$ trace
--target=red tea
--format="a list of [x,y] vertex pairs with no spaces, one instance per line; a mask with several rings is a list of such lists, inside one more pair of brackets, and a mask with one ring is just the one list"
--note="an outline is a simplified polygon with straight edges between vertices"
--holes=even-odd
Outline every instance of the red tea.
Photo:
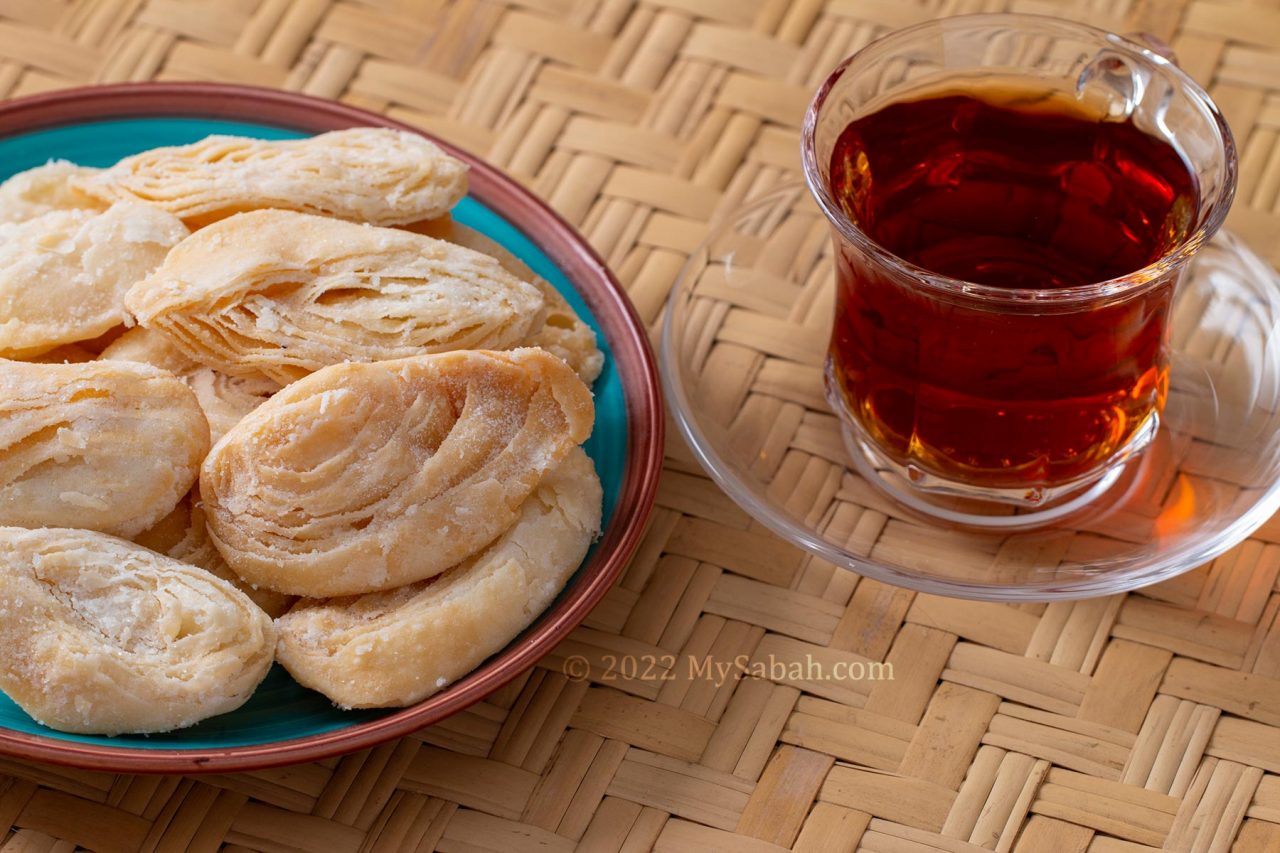
[[[1164,402],[1168,368],[1166,326],[1174,283],[1171,277],[1130,297],[1100,297],[1067,310],[990,304],[941,296],[838,240],[838,290],[830,374],[847,406],[880,447],[897,460],[949,479],[994,488],[1065,484],[1085,476],[1148,427]],[[1142,269],[1188,237],[1197,203],[1196,177],[1172,146],[1126,121],[1102,119],[1064,101],[1000,92],[982,98],[956,94],[896,103],[850,123],[834,146],[830,170],[832,195],[856,225],[883,248],[917,266],[955,279],[1000,288],[1060,289],[1101,282]]]

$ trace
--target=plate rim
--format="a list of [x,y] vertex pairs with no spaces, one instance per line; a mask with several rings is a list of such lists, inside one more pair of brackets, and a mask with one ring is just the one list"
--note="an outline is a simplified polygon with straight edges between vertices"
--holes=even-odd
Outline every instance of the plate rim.
[[62,126],[115,119],[182,117],[248,121],[315,133],[358,126],[388,127],[424,137],[470,165],[470,194],[502,215],[555,263],[587,304],[609,343],[623,392],[628,430],[622,483],[610,523],[572,590],[533,624],[519,646],[505,648],[480,667],[434,696],[374,720],[323,733],[262,744],[219,748],[147,749],[80,743],[0,727],[0,755],[91,770],[127,773],[228,773],[315,761],[369,748],[416,731],[458,713],[531,668],[587,617],[638,549],[654,505],[664,453],[665,418],[656,360],[643,322],[620,283],[584,237],[547,204],[496,167],[423,129],[357,107],[299,93],[247,85],[191,82],[144,82],[76,87],[0,102],[0,138]]

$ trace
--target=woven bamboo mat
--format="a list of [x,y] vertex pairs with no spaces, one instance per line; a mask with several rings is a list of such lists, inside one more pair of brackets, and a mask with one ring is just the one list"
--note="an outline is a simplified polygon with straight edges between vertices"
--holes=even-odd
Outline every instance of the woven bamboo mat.
[[[1280,523],[1206,567],[1141,594],[1045,606],[978,605],[913,594],[833,569],[765,533],[713,486],[673,437],[657,510],[639,555],[588,623],[537,669],[463,714],[410,738],[338,760],[257,773],[197,778],[108,776],[0,760],[0,850],[541,851],[902,851],[1272,851],[1280,849]],[[0,95],[15,96],[89,82],[192,78],[260,84],[345,100],[419,125],[483,155],[526,182],[582,230],[618,273],[646,321],[655,325],[672,278],[712,218],[797,172],[797,126],[809,92],[837,60],[889,29],[930,17],[1002,9],[1054,13],[1122,31],[1145,29],[1173,43],[1183,66],[1208,85],[1234,127],[1242,152],[1241,190],[1229,225],[1275,262],[1280,255],[1280,2],[1240,0],[829,0],[0,0]],[[740,660],[892,665],[865,681],[821,682],[794,668],[722,680],[707,666],[730,665]],[[790,467],[797,498],[820,487],[805,464]],[[593,665],[585,682],[565,676],[580,656]]]

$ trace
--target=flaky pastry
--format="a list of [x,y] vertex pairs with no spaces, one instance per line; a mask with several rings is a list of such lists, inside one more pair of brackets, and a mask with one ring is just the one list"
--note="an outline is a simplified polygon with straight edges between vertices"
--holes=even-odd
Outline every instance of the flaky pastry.
[[118,204],[100,213],[88,210],[56,210],[22,222],[0,224],[0,357],[10,358],[37,355],[61,345],[98,337],[128,319],[124,306],[124,292],[158,266],[170,249],[189,233],[179,220],[161,211],[140,204]]
[[183,380],[194,392],[209,424],[211,442],[215,443],[243,417],[265,401],[280,388],[280,384],[261,376],[232,376],[202,365],[187,355],[164,333],[135,326],[102,351],[101,358],[105,360],[132,361],[150,364],[173,373]]
[[161,732],[181,728],[241,706],[265,676],[274,657],[275,633],[271,619],[236,588],[204,571],[110,536],[83,530],[0,528],[0,688],[36,721],[61,731],[96,734]]
[[209,428],[193,393],[175,376],[143,364],[98,361],[79,364],[36,364],[0,360],[0,525],[28,527],[81,527],[129,537],[146,529],[165,516],[191,487],[209,447]]
[[487,545],[513,522],[520,506],[545,474],[589,435],[594,417],[591,393],[563,360],[533,348],[502,352],[469,351],[374,363],[333,365],[285,388],[235,426],[212,450],[202,467],[200,483],[211,538],[236,574],[258,586],[313,598],[389,589],[436,575]]
[[101,356],[103,360],[136,362],[148,364],[179,376],[187,375],[199,369],[202,365],[188,355],[163,333],[140,327],[134,327],[118,338],[102,351]]
[[458,222],[449,215],[407,226],[409,230],[479,251],[494,258],[515,276],[538,287],[544,298],[547,307],[544,322],[523,341],[523,345],[541,347],[565,360],[589,386],[602,372],[604,358],[591,327],[582,320],[556,288],[536,274],[525,264],[503,246],[487,236]]
[[72,185],[73,179],[87,178],[99,170],[75,165],[64,160],[55,160],[41,166],[17,173],[0,184],[0,222],[10,223],[25,221],[55,210],[82,210],[97,211],[107,208],[107,203],[83,192]]
[[128,293],[126,303],[141,325],[164,332],[192,359],[234,375],[263,375],[284,385],[327,365],[350,361],[373,361],[464,349],[505,349],[517,346],[544,322],[544,298],[536,288],[508,273],[493,258],[452,244],[396,229],[382,229],[286,211],[260,211],[237,216],[196,232],[171,252],[162,266]]
[[243,211],[272,208],[300,211],[378,225],[401,224],[444,214],[467,193],[467,166],[420,135],[386,128],[358,128],[331,132],[304,139],[272,141],[216,135],[188,145],[153,149],[124,159],[112,167],[74,182],[81,191],[108,201],[127,200],[146,202],[176,215],[194,229]]
[[300,684],[319,691],[343,708],[402,706],[422,700],[471,670],[526,628],[553,600],[579,565],[598,529],[601,516],[601,487],[589,457],[577,448],[526,499],[513,526],[480,553],[434,579],[391,590],[356,597],[303,602],[278,620],[278,658]]
[[235,586],[271,617],[281,616],[296,601],[295,597],[263,588],[256,588],[239,578],[228,566],[208,536],[203,506],[196,489],[183,498],[171,512],[151,528],[132,538],[135,543],[149,549],[205,570]]
[[279,383],[265,377],[255,376],[232,376],[210,368],[202,367],[183,378],[195,394],[209,424],[212,442],[216,443],[245,416],[267,401],[280,387]]

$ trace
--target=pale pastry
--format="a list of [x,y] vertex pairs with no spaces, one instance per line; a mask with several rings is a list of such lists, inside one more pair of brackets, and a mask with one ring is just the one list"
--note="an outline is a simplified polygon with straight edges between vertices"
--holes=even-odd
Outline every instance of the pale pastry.
[[118,204],[101,213],[88,210],[55,210],[23,222],[0,224],[0,357],[34,356],[65,344],[96,338],[129,319],[124,306],[125,292],[159,265],[169,250],[188,233],[180,221],[162,211],[140,204]]
[[141,362],[181,376],[189,374],[199,369],[203,365],[188,355],[167,336],[157,331],[135,326],[106,347],[101,354],[102,360]]
[[575,449],[526,499],[513,526],[487,548],[437,578],[396,589],[350,598],[303,602],[277,621],[278,639],[277,658],[300,684],[318,691],[343,708],[402,706],[417,702],[464,675],[507,644],[548,607],[578,567],[598,529],[601,516],[601,487],[590,460],[581,449]]
[[191,487],[209,447],[209,428],[193,393],[179,378],[144,364],[96,361],[80,364],[37,364],[0,360],[0,525],[28,527],[81,527],[129,537],[149,528],[166,515]]
[[179,729],[243,705],[266,674],[274,657],[275,633],[271,619],[236,588],[204,571],[116,538],[84,530],[0,528],[0,688],[36,721],[58,730],[88,734],[149,733]]
[[90,177],[99,170],[75,165],[64,160],[55,160],[43,165],[15,174],[0,184],[0,222],[22,222],[55,210],[69,210],[82,209],[92,211],[103,210],[109,205],[105,202],[85,193],[72,185],[72,180]]
[[107,201],[127,200],[147,202],[177,216],[194,229],[243,211],[271,208],[293,210],[377,225],[399,224],[442,215],[455,205],[467,192],[467,166],[422,136],[402,131],[382,128],[354,128],[296,140],[267,141],[233,136],[212,136],[188,145],[153,149],[124,159],[112,167],[74,182],[77,189]]
[[490,255],[515,276],[538,287],[544,298],[547,308],[544,322],[521,344],[546,349],[566,361],[589,386],[602,372],[604,358],[592,328],[582,320],[556,288],[543,279],[507,249],[487,236],[454,220],[450,215],[406,226],[409,230],[448,241]]
[[199,567],[236,586],[269,616],[276,617],[286,612],[297,598],[263,588],[255,588],[238,577],[228,566],[208,537],[203,506],[197,490],[182,499],[172,512],[159,521],[155,526],[133,538],[135,543],[188,564]]
[[265,377],[255,376],[232,376],[206,367],[202,367],[183,378],[194,393],[208,421],[212,443],[216,443],[244,417],[264,403],[281,387],[279,383]]
[[594,331],[577,314],[561,294],[545,280],[535,277],[532,281],[542,292],[547,304],[547,311],[544,323],[538,331],[525,341],[525,345],[540,347],[565,360],[587,384],[593,383],[601,374],[605,358],[598,347]]
[[263,375],[284,385],[324,366],[348,361],[373,361],[464,349],[509,349],[522,343],[544,322],[544,299],[538,289],[508,273],[497,261],[481,253],[397,229],[383,229],[286,211],[259,211],[236,216],[198,231],[175,248],[155,272],[130,290],[125,301],[141,325],[164,332],[192,359],[234,375]]
[[333,365],[287,387],[241,421],[215,446],[202,467],[200,483],[210,535],[234,572],[254,585],[312,597],[354,594],[396,587],[436,575],[487,545],[513,523],[520,506],[544,475],[590,434],[594,415],[591,393],[562,359],[533,348],[505,352],[469,351],[366,364]]
[[280,388],[280,384],[261,376],[231,376],[202,365],[187,355],[164,333],[136,326],[116,340],[101,353],[104,360],[143,362],[167,370],[182,379],[194,392],[209,424],[211,443],[215,443],[243,417],[265,401]]

